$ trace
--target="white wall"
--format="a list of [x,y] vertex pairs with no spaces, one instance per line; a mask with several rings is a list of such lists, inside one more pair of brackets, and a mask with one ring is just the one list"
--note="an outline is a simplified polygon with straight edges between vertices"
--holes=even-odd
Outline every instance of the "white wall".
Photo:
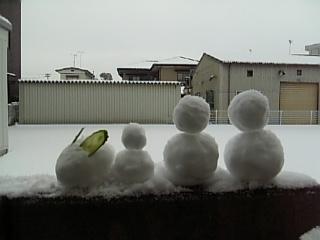
[[7,90],[7,58],[8,36],[8,31],[0,26],[0,156],[6,153],[8,149],[8,111]]

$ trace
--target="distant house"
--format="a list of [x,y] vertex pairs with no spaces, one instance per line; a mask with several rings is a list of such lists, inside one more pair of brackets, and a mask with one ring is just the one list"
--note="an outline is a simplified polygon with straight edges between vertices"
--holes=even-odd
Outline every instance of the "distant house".
[[1,15],[10,21],[12,25],[12,29],[10,33],[9,32],[8,49],[7,53],[8,59],[7,70],[8,92],[8,102],[18,101],[19,94],[18,81],[21,77],[21,0],[0,0],[0,15]]
[[229,104],[233,97],[242,91],[249,89],[255,89],[261,92],[269,98],[271,111],[277,111],[279,115],[278,120],[283,123],[317,123],[319,116],[319,94],[320,72],[320,57],[316,56],[300,56],[288,55],[283,57],[265,58],[249,55],[246,57],[233,57],[210,55],[204,53],[193,76],[192,85],[192,94],[201,96],[207,100],[213,111],[217,110],[222,112],[227,110]]
[[79,79],[80,80],[93,79],[95,78],[94,74],[89,71],[88,70],[74,67],[68,67],[54,70],[60,74],[60,80],[75,80]]
[[171,58],[162,60],[153,60],[145,61],[141,63],[124,67],[121,67],[117,69],[119,75],[121,76],[122,80],[145,81],[178,81],[186,86],[190,86],[190,80],[195,69],[199,61],[197,60],[181,56]]
[[320,43],[316,44],[314,44],[305,46],[305,50],[309,52],[310,55],[313,55],[320,56]]

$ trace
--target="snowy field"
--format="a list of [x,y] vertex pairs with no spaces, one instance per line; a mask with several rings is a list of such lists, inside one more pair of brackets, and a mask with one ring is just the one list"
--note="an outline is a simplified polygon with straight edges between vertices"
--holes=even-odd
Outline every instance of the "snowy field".
[[[89,125],[85,126],[81,125],[17,125],[9,128],[9,153],[0,158],[0,176],[26,176],[38,174],[44,174],[55,175],[55,163],[58,156],[65,146],[71,142],[82,126],[86,128],[84,134],[87,135],[98,129],[107,129],[110,135],[108,142],[113,145],[116,151],[124,149],[120,139],[124,125]],[[320,163],[319,159],[320,137],[320,126],[269,126],[266,128],[275,132],[282,142],[285,153],[285,161],[284,170],[297,172],[306,174],[314,178],[320,183]],[[155,162],[162,161],[162,152],[168,139],[178,132],[174,125],[144,125],[147,136],[147,149]],[[223,156],[224,148],[227,141],[233,136],[239,132],[234,126],[228,125],[209,125],[204,131],[215,137],[219,147],[220,156],[218,162],[219,167],[225,168]]]

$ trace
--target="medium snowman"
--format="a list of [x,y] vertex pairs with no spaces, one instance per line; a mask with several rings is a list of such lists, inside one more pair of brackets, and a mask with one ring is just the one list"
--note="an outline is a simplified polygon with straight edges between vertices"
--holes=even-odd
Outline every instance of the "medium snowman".
[[141,183],[146,181],[153,177],[154,173],[154,163],[151,158],[148,152],[143,150],[146,144],[146,138],[145,131],[143,127],[136,123],[131,123],[125,127],[122,134],[122,142],[126,148],[126,149],[119,152],[116,156],[115,161],[113,167],[113,171],[115,176],[117,180],[123,183],[128,184]]
[[275,177],[282,169],[284,162],[284,155],[283,148],[280,141],[275,134],[268,130],[264,130],[265,125],[268,123],[270,113],[268,99],[258,91],[254,90],[249,90],[241,93],[234,97],[229,106],[228,111],[229,118],[232,124],[238,128],[241,132],[229,140],[225,147],[224,156],[224,160],[227,168],[234,177],[245,182],[257,182],[264,183],[269,181]]
[[179,102],[175,108],[173,114],[173,121],[178,130],[183,131],[175,135],[169,140],[165,146],[163,154],[167,178],[176,185],[186,186],[203,185],[207,184],[213,176],[214,172],[217,167],[217,163],[219,155],[218,150],[218,146],[214,138],[207,134],[202,132],[208,124],[210,116],[210,108],[203,98],[195,96],[184,96]]

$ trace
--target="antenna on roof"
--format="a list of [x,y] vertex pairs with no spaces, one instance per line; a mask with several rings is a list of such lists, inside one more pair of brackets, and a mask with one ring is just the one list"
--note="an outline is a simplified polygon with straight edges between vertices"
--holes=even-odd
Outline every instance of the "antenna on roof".
[[293,40],[289,40],[289,55],[291,55],[291,46],[293,42]]
[[79,56],[79,65],[81,69],[82,63],[82,55],[86,52],[82,51],[78,51],[77,53]]
[[73,67],[77,66],[76,65],[76,61],[77,53],[73,53],[71,54],[73,57]]

